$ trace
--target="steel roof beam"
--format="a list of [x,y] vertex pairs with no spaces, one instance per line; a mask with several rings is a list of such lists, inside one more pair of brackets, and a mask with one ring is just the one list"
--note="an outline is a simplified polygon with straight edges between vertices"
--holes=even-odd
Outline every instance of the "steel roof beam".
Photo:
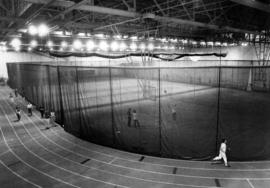
[[[256,34],[260,34],[259,32],[240,29],[239,28],[235,28],[224,26],[226,27],[220,27],[216,25],[212,24],[210,24],[194,21],[181,19],[177,18],[162,16],[158,16],[154,14],[148,13],[143,15],[137,12],[132,12],[118,9],[114,9],[105,7],[86,5],[82,5],[84,6],[79,6],[75,8],[78,10],[100,13],[125,17],[129,17],[133,18],[140,17],[147,18],[159,21],[164,23],[165,22],[173,22],[177,24],[189,25],[195,27],[201,27],[216,30],[227,30],[232,32],[249,33]],[[54,0],[56,1],[52,4],[53,6],[64,7],[68,8],[75,4],[74,2],[68,1]],[[44,4],[45,4],[49,2],[49,0],[23,0],[31,3]]]
[[270,13],[270,5],[265,3],[263,3],[253,0],[229,0],[235,3],[247,6],[253,8],[269,13]]

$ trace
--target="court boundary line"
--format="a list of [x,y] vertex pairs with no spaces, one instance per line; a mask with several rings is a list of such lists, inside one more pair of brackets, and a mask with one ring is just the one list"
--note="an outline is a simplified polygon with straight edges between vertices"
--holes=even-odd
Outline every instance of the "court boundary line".
[[255,188],[248,178],[246,179],[251,188]]

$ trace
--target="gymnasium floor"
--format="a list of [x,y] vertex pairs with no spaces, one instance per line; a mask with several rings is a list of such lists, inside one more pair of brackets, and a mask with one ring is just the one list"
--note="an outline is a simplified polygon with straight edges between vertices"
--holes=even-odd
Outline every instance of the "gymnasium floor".
[[215,187],[268,188],[270,184],[270,161],[244,162],[231,162],[231,168],[227,168],[220,164],[212,165],[207,161],[203,162],[176,160],[139,155],[113,149],[93,144],[79,139],[63,131],[61,127],[54,127],[46,130],[48,123],[46,119],[40,119],[38,111],[34,111],[34,115],[30,118],[26,115],[25,108],[20,122],[14,122],[15,118],[14,110],[8,99],[9,88],[0,87],[0,119],[1,123],[0,146],[0,184],[2,188],[14,187],[103,187],[169,187]]

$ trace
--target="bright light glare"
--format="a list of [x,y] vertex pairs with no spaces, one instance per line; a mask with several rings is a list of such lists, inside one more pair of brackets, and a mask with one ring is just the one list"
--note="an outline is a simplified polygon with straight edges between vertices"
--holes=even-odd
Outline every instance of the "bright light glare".
[[169,49],[171,50],[175,50],[175,46],[170,46]]
[[48,41],[47,44],[47,45],[50,49],[53,45],[53,42],[52,41]]
[[164,46],[163,47],[164,50],[168,50],[169,47],[166,45]]
[[136,51],[137,50],[137,46],[136,43],[132,43],[130,46],[130,48],[132,51]]
[[99,48],[104,51],[107,51],[109,46],[108,45],[106,41],[101,41],[99,44]]
[[3,52],[7,51],[7,47],[4,45],[5,46],[0,46],[0,51],[5,51]]
[[11,42],[11,46],[15,48],[20,48],[21,42],[21,40],[17,38],[13,39]]
[[96,37],[104,39],[105,37],[105,35],[101,33],[99,34],[95,34]]
[[144,51],[146,47],[144,43],[140,44],[140,47],[139,48],[143,51]]
[[15,51],[19,52],[17,51],[20,51],[20,47],[16,47],[15,50]]
[[38,44],[36,40],[32,40],[30,43],[30,46],[33,48],[37,47]]
[[117,51],[119,48],[119,44],[115,41],[113,41],[110,46],[112,50],[113,51]]
[[37,26],[31,25],[28,27],[28,33],[31,35],[36,35],[38,33],[38,29],[35,27]]
[[90,51],[94,49],[95,45],[93,41],[91,40],[89,40],[86,44],[87,50],[89,50]]
[[68,45],[66,41],[62,41],[61,43],[61,47],[64,48],[66,48]]
[[49,29],[47,25],[43,24],[41,24],[38,28],[38,33],[40,37],[44,37],[44,36],[48,35],[49,31]]
[[123,41],[120,45],[120,50],[123,51],[128,47],[126,45]]
[[147,46],[148,50],[152,51],[154,49],[154,45],[152,43],[148,44],[148,48]]
[[76,49],[80,49],[82,46],[82,44],[80,40],[75,40],[73,43],[73,47]]
[[130,39],[133,40],[138,40],[138,37],[136,36],[131,36]]
[[248,43],[246,42],[242,42],[241,45],[244,46],[248,46]]
[[190,59],[195,62],[197,62],[200,58],[200,56],[190,56]]
[[113,38],[117,39],[121,39],[123,37],[120,35],[114,35]]
[[28,47],[28,51],[32,51],[32,48],[30,47]]

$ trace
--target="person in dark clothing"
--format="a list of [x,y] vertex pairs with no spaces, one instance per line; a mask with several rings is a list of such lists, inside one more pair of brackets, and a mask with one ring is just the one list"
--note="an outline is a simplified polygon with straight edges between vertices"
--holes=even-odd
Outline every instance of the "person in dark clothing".
[[21,111],[19,107],[17,105],[16,110],[17,121],[20,121],[21,117]]
[[132,126],[131,125],[131,123],[132,115],[131,108],[129,108],[127,113],[128,119],[128,127]]
[[43,106],[40,106],[39,110],[41,115],[41,118],[45,118],[44,117],[45,110]]
[[16,88],[14,91],[15,97],[19,96],[18,95],[18,90]]

